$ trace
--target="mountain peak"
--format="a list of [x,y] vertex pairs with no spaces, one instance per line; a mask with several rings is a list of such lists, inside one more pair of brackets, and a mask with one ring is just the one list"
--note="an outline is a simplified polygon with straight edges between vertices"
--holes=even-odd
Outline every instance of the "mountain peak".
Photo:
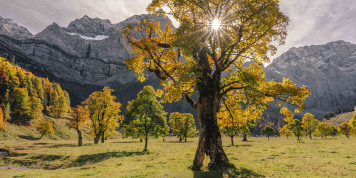
[[266,74],[267,78],[277,81],[282,81],[282,77],[287,77],[289,78],[298,85],[306,85],[312,92],[311,96],[306,101],[306,105],[326,112],[340,108],[352,108],[356,102],[356,83],[355,79],[356,73],[355,69],[356,67],[356,45],[342,40],[338,40],[322,45],[313,45],[296,48],[292,48],[273,61],[266,69]]
[[85,15],[80,19],[91,19],[89,16]]
[[65,29],[69,32],[81,34],[83,35],[92,37],[98,35],[109,35],[114,31],[113,28],[114,27],[112,23],[108,19],[92,18],[86,15],[85,14],[82,18],[72,21]]
[[29,30],[19,25],[12,20],[12,19],[0,17],[0,34],[4,34],[12,36],[26,37],[30,37],[34,35],[28,31]]

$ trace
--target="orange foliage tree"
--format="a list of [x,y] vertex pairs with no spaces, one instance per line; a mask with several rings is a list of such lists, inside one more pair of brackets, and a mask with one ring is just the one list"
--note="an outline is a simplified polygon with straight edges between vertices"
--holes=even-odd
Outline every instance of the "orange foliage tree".
[[82,146],[82,134],[80,128],[82,126],[86,124],[89,117],[84,107],[78,105],[74,108],[72,108],[72,113],[71,111],[72,118],[70,118],[70,120],[68,124],[69,127],[74,129],[77,131],[78,135],[78,146]]

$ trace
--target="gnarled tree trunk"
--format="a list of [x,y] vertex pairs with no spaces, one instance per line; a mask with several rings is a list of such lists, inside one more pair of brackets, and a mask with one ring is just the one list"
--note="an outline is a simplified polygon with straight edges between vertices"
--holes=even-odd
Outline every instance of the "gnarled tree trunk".
[[229,161],[224,151],[221,138],[221,134],[217,123],[217,119],[216,115],[219,108],[219,98],[217,92],[213,92],[208,89],[204,92],[200,92],[199,100],[197,104],[198,119],[200,128],[200,132],[198,146],[193,163],[193,170],[200,170],[203,165],[203,160],[204,162],[205,155],[209,156],[211,161],[208,166],[208,169],[217,169],[223,167],[233,167],[233,165],[229,163]]

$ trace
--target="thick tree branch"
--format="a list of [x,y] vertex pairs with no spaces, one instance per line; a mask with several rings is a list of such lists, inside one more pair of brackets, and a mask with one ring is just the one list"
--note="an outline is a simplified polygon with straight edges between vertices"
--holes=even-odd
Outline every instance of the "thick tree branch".
[[197,109],[197,103],[193,101],[193,99],[186,94],[185,93],[185,97],[189,104],[195,109]]

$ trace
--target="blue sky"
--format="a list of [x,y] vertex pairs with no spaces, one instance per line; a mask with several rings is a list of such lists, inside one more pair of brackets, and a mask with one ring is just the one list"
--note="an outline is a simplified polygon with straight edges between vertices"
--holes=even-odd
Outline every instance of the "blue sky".
[[[279,52],[273,58],[279,55],[292,47],[297,47],[307,45],[311,45],[324,44],[333,41],[340,40],[344,40],[349,42],[356,43],[356,0],[280,0],[281,10],[290,17],[291,22],[288,28],[288,37],[285,45],[278,48]],[[85,15],[92,17],[96,17],[104,19],[108,19],[113,23],[117,23],[133,15],[146,13],[145,9],[150,0],[0,0],[0,16],[13,19],[14,21],[27,28],[34,34],[39,32],[49,25],[55,22],[61,26],[66,26],[72,21]]]

